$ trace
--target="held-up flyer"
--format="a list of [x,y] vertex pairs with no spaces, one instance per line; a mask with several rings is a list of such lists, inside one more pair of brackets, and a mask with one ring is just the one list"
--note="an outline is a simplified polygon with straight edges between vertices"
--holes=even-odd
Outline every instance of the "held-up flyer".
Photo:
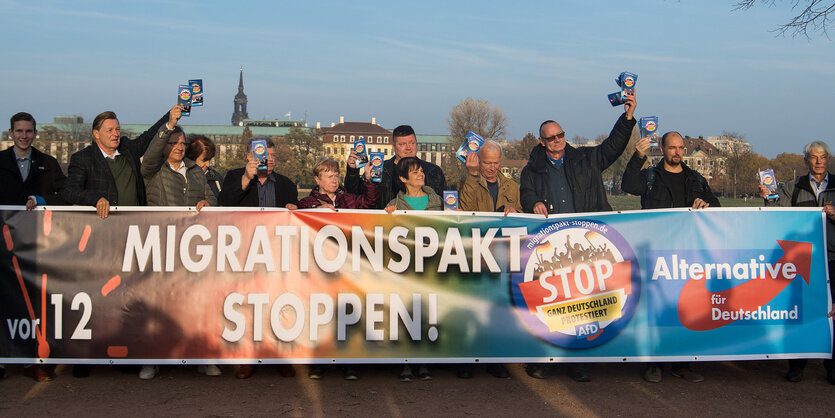
[[192,103],[192,93],[191,86],[187,85],[179,85],[178,90],[178,104],[182,106],[182,116],[190,116],[191,107]]

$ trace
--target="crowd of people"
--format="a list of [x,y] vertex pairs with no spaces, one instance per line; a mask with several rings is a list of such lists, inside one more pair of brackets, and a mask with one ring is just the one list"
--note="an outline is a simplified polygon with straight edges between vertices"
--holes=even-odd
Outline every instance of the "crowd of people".
[[[384,162],[380,182],[372,182],[370,164],[360,174],[353,149],[348,156],[345,178],[341,186],[338,161],[322,157],[312,168],[316,186],[299,201],[297,185],[276,171],[275,144],[267,137],[267,168],[262,170],[249,152],[246,165],[222,175],[210,167],[217,150],[211,140],[203,136],[188,136],[178,124],[183,109],[178,104],[134,140],[121,135],[117,114],[103,111],[92,122],[93,143],[71,156],[66,177],[55,159],[32,146],[37,134],[36,123],[31,114],[20,112],[11,117],[9,135],[15,144],[0,153],[0,205],[24,205],[29,211],[40,205],[78,205],[95,207],[98,217],[107,218],[112,206],[194,206],[198,210],[207,206],[301,208],[409,210],[442,210],[442,195],[448,183],[440,166],[417,158],[417,140],[412,126],[400,125],[392,131],[394,156]],[[601,174],[624,153],[636,123],[634,116],[637,101],[634,95],[627,95],[623,111],[608,136],[599,146],[575,148],[566,143],[563,127],[553,119],[543,122],[539,129],[539,144],[533,148],[518,184],[501,173],[502,146],[491,139],[466,158],[464,179],[457,179],[460,210],[482,212],[552,214],[611,211]],[[643,209],[683,207],[702,208],[720,205],[704,178],[683,162],[683,137],[675,131],[664,134],[659,145],[664,158],[656,165],[644,169],[650,138],[640,139],[623,175],[622,191],[640,196]],[[830,279],[835,269],[835,182],[830,183],[826,169],[830,153],[826,143],[815,141],[806,146],[804,153],[809,172],[781,185],[778,200],[766,199],[766,205],[823,207],[827,215],[828,254]],[[402,381],[433,378],[428,365],[405,366],[399,376]],[[565,251],[542,263],[572,263],[590,249],[576,248],[566,243]],[[673,363],[671,374],[694,383],[704,379],[685,363]],[[38,381],[52,380],[51,370],[41,365],[24,366],[24,373]],[[531,377],[543,379],[554,373],[552,364],[529,364],[526,369]],[[793,382],[801,381],[806,360],[792,360],[786,378]],[[581,363],[568,366],[568,373],[575,381],[590,381],[588,369]],[[663,363],[648,364],[643,376],[648,382],[661,382]],[[138,371],[141,379],[152,379],[160,368],[149,364]],[[487,372],[504,379],[510,375],[503,365],[491,365]],[[246,378],[256,371],[253,365],[241,365],[236,372],[238,378]],[[218,366],[204,365],[198,370],[213,377],[222,373]],[[75,377],[86,377],[91,372],[89,366],[78,365],[72,370]],[[832,360],[825,361],[828,382],[835,384],[835,371]],[[472,366],[462,365],[456,368],[458,377],[472,377]],[[317,365],[310,370],[309,378],[321,378],[326,368]],[[344,367],[345,379],[358,379],[355,367]],[[607,248],[594,248],[590,257],[608,257]],[[283,376],[295,375],[292,366],[284,365],[279,370]],[[760,195],[765,199],[770,192],[761,187]]]

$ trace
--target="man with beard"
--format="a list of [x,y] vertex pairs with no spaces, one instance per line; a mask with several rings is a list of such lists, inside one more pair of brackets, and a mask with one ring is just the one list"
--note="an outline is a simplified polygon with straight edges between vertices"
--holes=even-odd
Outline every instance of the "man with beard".
[[719,201],[714,195],[703,176],[690,168],[682,161],[684,150],[684,142],[682,137],[678,132],[672,131],[663,135],[659,144],[663,157],[655,166],[640,170],[647,158],[646,152],[650,147],[650,141],[648,137],[639,140],[636,144],[636,150],[626,167],[622,180],[622,190],[627,193],[641,196],[642,209],[651,209],[681,207],[690,207],[694,209],[719,206]]
[[[650,137],[645,137],[637,142],[635,152],[628,163],[623,175],[621,186],[624,192],[641,196],[641,209],[651,209],[681,207],[689,207],[695,209],[721,206],[703,176],[688,167],[682,160],[684,149],[684,140],[678,132],[672,131],[663,135],[659,143],[663,158],[655,165],[642,170],[650,145]],[[700,382],[704,380],[702,376],[690,370],[688,362],[672,363],[672,376],[680,377],[690,382]],[[659,383],[662,379],[663,363],[650,363],[644,372],[643,377],[648,382]]]

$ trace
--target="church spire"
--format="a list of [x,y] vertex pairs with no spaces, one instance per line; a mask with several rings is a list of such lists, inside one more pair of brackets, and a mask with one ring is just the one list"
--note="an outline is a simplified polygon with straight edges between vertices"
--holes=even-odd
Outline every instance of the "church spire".
[[243,76],[243,69],[241,66],[240,70],[238,92],[234,98],[234,110],[231,121],[233,126],[243,126],[243,120],[248,118],[247,107],[247,97],[244,92],[243,81],[242,74]]

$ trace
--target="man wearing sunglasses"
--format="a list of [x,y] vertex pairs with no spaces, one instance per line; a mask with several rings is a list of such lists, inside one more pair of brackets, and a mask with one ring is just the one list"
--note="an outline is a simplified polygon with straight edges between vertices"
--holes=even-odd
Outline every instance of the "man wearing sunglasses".
[[[617,120],[609,136],[599,146],[575,148],[565,143],[566,134],[561,125],[553,120],[547,120],[541,124],[539,134],[539,144],[532,149],[529,159],[521,174],[520,185],[521,204],[524,212],[548,216],[549,214],[612,211],[607,199],[601,173],[618,159],[625,149],[635,125],[633,116],[636,105],[636,95],[626,95],[625,111]],[[528,374],[536,378],[545,379],[551,375],[553,368],[545,364],[533,364],[528,366]],[[572,379],[584,382],[590,380],[587,369],[581,364],[573,364],[568,371]]]
[[618,159],[625,149],[635,124],[633,116],[636,105],[636,95],[626,95],[627,100],[624,106],[625,111],[616,122],[608,138],[598,146],[575,148],[565,143],[566,134],[561,125],[553,120],[544,121],[540,127],[539,145],[535,146],[521,175],[520,191],[523,210],[528,213],[541,214],[591,212],[612,210],[606,197],[601,173]]

